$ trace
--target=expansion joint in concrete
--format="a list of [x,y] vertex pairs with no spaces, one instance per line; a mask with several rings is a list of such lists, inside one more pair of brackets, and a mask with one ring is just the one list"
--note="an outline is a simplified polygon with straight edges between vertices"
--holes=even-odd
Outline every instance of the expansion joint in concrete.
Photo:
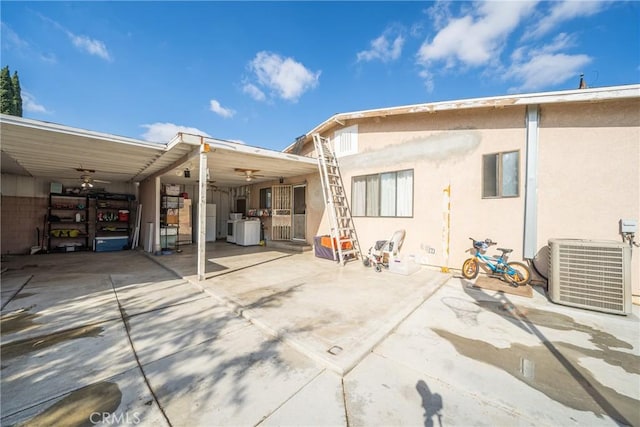
[[150,393],[169,427],[172,427],[172,425],[151,385],[145,373],[134,346],[130,333],[130,326],[127,318],[129,318],[119,300],[115,286],[111,275],[108,276],[111,283],[112,288],[125,330],[129,344],[139,370]]

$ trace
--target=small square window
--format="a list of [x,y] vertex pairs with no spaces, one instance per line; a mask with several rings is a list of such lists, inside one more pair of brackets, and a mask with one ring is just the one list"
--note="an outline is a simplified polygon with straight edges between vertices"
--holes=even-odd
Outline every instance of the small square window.
[[482,177],[483,177],[482,198],[489,198],[517,197],[519,193],[519,151],[507,152],[483,155],[483,164]]

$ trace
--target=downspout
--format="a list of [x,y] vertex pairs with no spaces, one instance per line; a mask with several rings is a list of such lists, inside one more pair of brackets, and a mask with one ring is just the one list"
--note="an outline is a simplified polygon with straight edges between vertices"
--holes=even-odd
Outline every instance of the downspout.
[[533,259],[536,255],[538,250],[537,241],[537,181],[539,134],[539,124],[540,114],[538,105],[528,105],[526,113],[526,172],[525,195],[524,229],[523,250],[523,258],[528,259]]

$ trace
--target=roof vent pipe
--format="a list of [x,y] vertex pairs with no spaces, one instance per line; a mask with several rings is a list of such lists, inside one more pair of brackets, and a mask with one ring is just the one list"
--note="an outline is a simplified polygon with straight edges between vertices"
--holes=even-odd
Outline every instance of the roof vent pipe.
[[584,79],[584,73],[580,74],[579,88],[577,89],[586,89],[587,87],[587,85]]

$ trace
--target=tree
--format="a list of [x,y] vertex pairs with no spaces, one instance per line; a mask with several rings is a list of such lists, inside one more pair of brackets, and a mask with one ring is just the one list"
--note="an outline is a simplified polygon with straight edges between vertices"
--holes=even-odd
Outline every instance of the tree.
[[13,77],[11,77],[10,71],[7,65],[0,70],[0,113],[22,117],[23,111],[23,106],[20,83],[17,71],[14,72]]
[[16,116],[22,117],[23,113],[22,103],[21,90],[19,79],[17,71],[14,72],[12,79],[13,96],[14,110]]
[[10,74],[9,68],[10,67],[6,66],[0,70],[0,113],[15,115],[15,107],[13,87],[13,83]]

